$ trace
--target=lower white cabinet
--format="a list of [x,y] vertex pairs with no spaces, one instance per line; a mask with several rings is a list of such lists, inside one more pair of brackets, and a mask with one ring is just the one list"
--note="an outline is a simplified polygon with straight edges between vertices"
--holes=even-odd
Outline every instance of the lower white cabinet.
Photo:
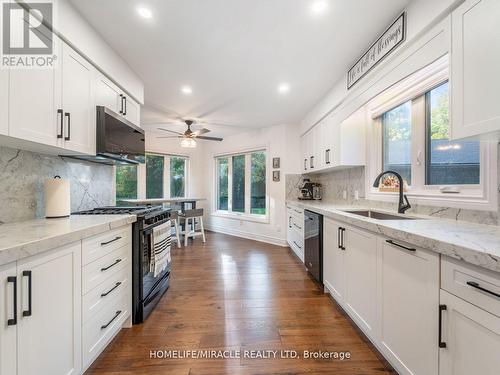
[[368,232],[350,227],[345,227],[342,233],[342,246],[345,250],[344,268],[345,270],[345,290],[344,307],[353,319],[363,331],[369,335],[374,335],[377,328],[376,310],[377,274],[377,237]]
[[497,375],[500,370],[500,318],[472,304],[441,289],[440,296],[440,303],[447,308],[442,311],[442,347],[440,351],[440,358],[439,375],[468,375],[472,374],[491,375]]
[[411,374],[434,375],[438,374],[438,315],[439,293],[439,255],[435,253],[421,249],[405,243],[379,238],[380,253],[378,279],[379,277],[378,305],[380,324],[380,349],[401,375]]
[[17,320],[18,316],[17,307],[17,270],[15,262],[7,265],[0,266],[0,375],[9,375],[17,373],[17,362],[16,357],[17,349]]
[[19,317],[17,337],[18,375],[45,374],[78,374],[81,370],[81,283],[80,275],[81,263],[81,243],[77,242],[18,262],[17,273],[19,297],[18,304]]
[[336,300],[340,301],[345,299],[345,251],[341,245],[341,232],[343,228],[341,223],[339,223],[327,217],[324,217],[323,222],[323,282],[325,287]]
[[287,205],[287,241],[290,247],[297,257],[304,263],[304,209],[291,205]]

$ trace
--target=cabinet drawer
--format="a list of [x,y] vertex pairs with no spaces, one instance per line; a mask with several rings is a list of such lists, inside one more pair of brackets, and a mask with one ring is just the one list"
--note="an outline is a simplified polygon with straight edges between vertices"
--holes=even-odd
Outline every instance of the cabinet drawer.
[[101,352],[105,348],[108,343],[121,328],[124,322],[130,315],[130,307],[131,294],[123,290],[120,294],[116,295],[105,308],[102,309],[83,325],[82,335],[83,351],[83,359],[85,370]]
[[126,267],[111,275],[103,282],[83,296],[82,303],[82,318],[84,324],[102,309],[106,307],[109,302],[119,294],[124,293],[131,290],[130,267]]
[[82,295],[84,295],[107,279],[112,275],[125,268],[128,269],[130,268],[131,245],[126,245],[97,260],[83,267],[82,274]]
[[82,265],[84,266],[105,255],[131,242],[131,226],[127,225],[89,238],[84,239],[82,242]]
[[493,314],[500,317],[500,274],[484,269],[447,257],[443,257],[441,264],[441,288]]

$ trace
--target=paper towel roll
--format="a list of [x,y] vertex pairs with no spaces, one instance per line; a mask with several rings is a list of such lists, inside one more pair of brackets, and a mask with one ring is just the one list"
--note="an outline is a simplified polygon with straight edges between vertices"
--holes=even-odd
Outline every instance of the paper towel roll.
[[45,190],[45,214],[46,218],[55,218],[66,217],[70,215],[70,184],[68,180],[61,179],[61,176],[55,176],[54,178],[46,181],[44,186]]

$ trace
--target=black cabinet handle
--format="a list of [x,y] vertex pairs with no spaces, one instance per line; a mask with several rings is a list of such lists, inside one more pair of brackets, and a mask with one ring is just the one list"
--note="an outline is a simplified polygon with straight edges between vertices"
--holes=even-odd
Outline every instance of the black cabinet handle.
[[293,241],[294,244],[301,250],[302,250],[302,247],[297,244],[296,241]]
[[64,139],[67,141],[69,141],[71,138],[71,120],[70,113],[66,112],[65,115],[67,118],[67,135]]
[[106,292],[102,293],[101,296],[101,297],[105,297],[115,290],[115,289],[121,285],[121,282],[117,282],[111,289]]
[[442,313],[447,310],[447,306],[443,304],[441,304],[440,306],[439,304],[439,309],[438,336],[438,344],[439,348],[446,348],[447,346],[446,342],[442,341]]
[[314,167],[314,156],[311,156],[310,159],[310,168],[313,169]]
[[28,277],[28,309],[23,311],[22,314],[24,317],[31,316],[32,314],[32,271],[30,271],[24,270],[22,274],[23,277]]
[[63,138],[64,119],[63,109],[59,109],[58,108],[57,113],[60,119],[60,130],[58,134],[57,133],[57,138],[59,139]]
[[307,170],[307,158],[305,158],[304,161],[304,170]]
[[110,321],[104,325],[101,326],[101,330],[105,329],[120,315],[122,311],[120,310],[118,310]]
[[122,259],[117,259],[114,263],[106,267],[102,268],[101,267],[101,271],[105,271],[111,268],[122,261]]
[[122,238],[121,236],[118,236],[113,239],[109,241],[103,242],[100,243],[101,246],[104,246],[116,241]]
[[337,240],[337,244],[339,249],[342,249],[341,242],[341,229],[343,228],[339,227],[338,226]]
[[341,237],[341,250],[346,250],[345,243],[345,231],[346,229],[342,227],[341,229],[340,227],[341,233],[340,231]]
[[296,224],[295,223],[293,224],[297,229],[301,230],[302,228]]
[[289,216],[288,224],[289,228],[292,228],[292,223],[291,225],[292,218],[293,217]]
[[127,98],[128,97],[124,96],[124,111],[123,115],[125,115],[126,117],[127,113]]
[[498,298],[500,298],[500,294],[494,292],[480,286],[477,282],[469,281],[465,283],[472,287],[482,291],[486,293],[494,296]]
[[391,240],[386,240],[386,242],[394,246],[395,246],[399,247],[408,251],[415,252],[416,250],[415,248],[411,248],[397,243]]
[[13,283],[13,318],[7,320],[7,325],[9,326],[18,324],[17,323],[17,277],[13,276],[11,276],[7,277],[7,283]]
[[330,164],[331,163],[330,160],[330,151],[332,150],[328,149],[325,152],[325,158],[326,164]]
[[123,103],[123,96],[122,94],[118,95],[120,96],[120,109],[119,113],[122,114],[123,114],[124,110]]

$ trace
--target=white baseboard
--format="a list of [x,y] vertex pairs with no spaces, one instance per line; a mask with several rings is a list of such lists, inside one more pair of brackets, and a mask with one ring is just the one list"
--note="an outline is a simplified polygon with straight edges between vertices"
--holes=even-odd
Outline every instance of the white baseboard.
[[215,226],[206,224],[205,229],[213,232],[220,233],[237,237],[253,240],[270,244],[284,247],[288,247],[288,244],[285,238],[280,238],[243,231],[234,229],[230,229],[223,227],[219,226]]

